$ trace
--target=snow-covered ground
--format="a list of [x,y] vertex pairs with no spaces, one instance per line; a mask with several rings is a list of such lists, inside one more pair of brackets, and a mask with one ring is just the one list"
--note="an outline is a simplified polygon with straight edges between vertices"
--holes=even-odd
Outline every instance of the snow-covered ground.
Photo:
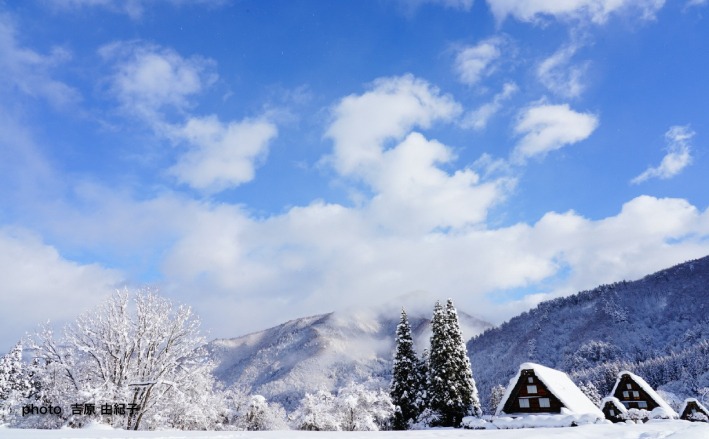
[[134,439],[214,439],[258,438],[269,439],[283,438],[306,439],[328,439],[332,438],[355,439],[439,439],[469,438],[492,439],[592,439],[601,438],[626,439],[709,439],[709,423],[692,423],[684,421],[652,421],[641,425],[588,425],[570,428],[549,428],[506,430],[480,430],[442,429],[419,431],[391,432],[315,432],[293,431],[241,432],[215,432],[171,431],[131,432],[98,428],[88,429],[36,430],[0,429],[0,436],[4,439],[67,439],[96,438],[115,439],[119,438]]

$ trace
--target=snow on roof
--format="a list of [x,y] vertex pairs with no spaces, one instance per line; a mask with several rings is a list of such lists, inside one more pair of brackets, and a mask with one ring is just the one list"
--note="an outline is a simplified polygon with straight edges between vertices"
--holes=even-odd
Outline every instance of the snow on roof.
[[700,410],[704,411],[705,413],[709,413],[709,410],[696,399],[694,398],[687,398],[683,403],[679,411],[680,415],[683,414],[687,407],[687,406],[690,402],[694,402],[698,406]]
[[593,403],[571,380],[566,373],[534,363],[522,363],[516,376],[511,379],[507,387],[505,394],[497,408],[496,415],[504,414],[504,406],[510,396],[512,391],[520,378],[522,371],[530,369],[534,371],[535,376],[559,399],[566,409],[574,413],[581,414],[592,414],[604,419],[602,411],[597,407]]
[[665,410],[668,415],[676,417],[679,416],[655,390],[642,378],[628,371],[622,371],[618,374],[616,382],[611,392],[611,396],[615,394],[618,386],[623,375],[627,375],[636,383],[641,387],[644,392],[658,404],[661,408]]
[[600,406],[601,408],[605,407],[606,403],[610,402],[622,413],[626,413],[627,411],[626,407],[615,397],[611,396],[602,399]]

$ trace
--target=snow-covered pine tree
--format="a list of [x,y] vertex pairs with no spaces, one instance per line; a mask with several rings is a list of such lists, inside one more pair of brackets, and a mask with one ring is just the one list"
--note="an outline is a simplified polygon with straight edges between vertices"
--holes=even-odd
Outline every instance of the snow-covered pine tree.
[[453,348],[453,371],[456,385],[454,389],[454,404],[458,413],[460,414],[460,419],[456,423],[457,427],[464,416],[471,415],[478,417],[482,417],[482,411],[476,384],[473,377],[471,366],[467,352],[467,347],[460,328],[457,312],[454,306],[452,299],[448,299],[446,306],[446,315],[451,347]]
[[431,325],[432,326],[431,347],[429,366],[429,408],[438,418],[434,425],[459,427],[463,417],[470,415],[481,416],[481,410],[476,388],[472,375],[465,345],[459,325],[456,311],[451,300],[449,299],[445,310],[441,307],[440,302],[436,302]]
[[432,332],[430,343],[428,396],[428,407],[437,419],[432,425],[447,426],[453,426],[455,422],[455,414],[450,406],[452,401],[450,391],[454,384],[453,368],[451,363],[452,349],[448,335],[447,319],[441,304],[437,301],[434,308],[431,324]]
[[418,388],[417,363],[418,361],[413,346],[411,331],[406,312],[402,308],[401,315],[396,334],[396,348],[393,363],[390,393],[393,404],[397,407],[393,421],[393,430],[407,430],[410,422],[414,422],[418,414],[416,402],[416,395]]
[[428,408],[429,367],[429,349],[424,349],[421,356],[417,361],[416,368],[416,373],[417,385],[415,402],[417,415],[419,415]]
[[18,411],[22,400],[26,397],[30,387],[26,371],[22,362],[22,353],[23,349],[22,345],[19,341],[14,348],[0,359],[0,424],[10,421],[10,416],[14,409]]

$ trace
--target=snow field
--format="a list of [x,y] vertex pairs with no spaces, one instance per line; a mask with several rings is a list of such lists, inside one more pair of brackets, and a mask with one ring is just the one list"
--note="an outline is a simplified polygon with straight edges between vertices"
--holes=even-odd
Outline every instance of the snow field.
[[49,430],[11,429],[0,428],[0,438],[5,439],[80,439],[84,438],[119,439],[225,439],[251,438],[274,439],[280,438],[309,439],[440,439],[472,438],[479,439],[598,439],[602,438],[617,439],[709,439],[709,424],[674,420],[672,421],[653,421],[643,424],[609,424],[591,425],[569,428],[548,428],[505,430],[483,430],[439,429],[412,431],[354,432],[313,432],[301,431],[223,432],[173,431],[131,431],[106,429],[100,426],[94,428]]

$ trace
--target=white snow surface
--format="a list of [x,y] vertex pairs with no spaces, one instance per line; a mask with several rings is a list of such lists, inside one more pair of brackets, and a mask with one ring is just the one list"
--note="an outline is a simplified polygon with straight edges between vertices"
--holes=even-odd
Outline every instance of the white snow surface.
[[562,403],[568,411],[568,414],[589,414],[604,419],[605,417],[601,410],[589,399],[583,393],[573,382],[566,373],[544,366],[534,363],[527,362],[520,365],[518,373],[510,380],[505,393],[496,411],[496,417],[504,413],[504,406],[521,375],[522,370],[528,369],[532,369],[536,375],[545,385]]
[[4,439],[80,439],[84,438],[129,439],[230,439],[251,438],[274,439],[278,438],[309,439],[454,439],[462,438],[499,439],[599,439],[603,438],[624,439],[705,439],[709,437],[709,424],[675,420],[668,421],[652,421],[642,424],[598,424],[567,428],[546,428],[503,430],[481,430],[441,429],[395,432],[391,431],[379,432],[316,432],[294,431],[238,432],[161,431],[136,431],[84,429],[78,430],[65,429],[59,430],[38,430],[4,429],[0,426],[0,436]]
[[643,378],[628,371],[620,371],[610,395],[614,395],[619,384],[622,376],[626,374],[630,376],[654,401],[662,408],[667,415],[671,417],[678,418],[679,416],[667,403]]
[[609,422],[598,418],[595,414],[584,414],[580,415],[570,414],[531,414],[514,418],[502,416],[500,417],[495,417],[489,421],[471,416],[463,418],[462,424],[464,428],[473,429],[486,429],[490,430],[501,429],[519,429],[542,428],[553,428],[574,427],[582,425],[601,423]]

